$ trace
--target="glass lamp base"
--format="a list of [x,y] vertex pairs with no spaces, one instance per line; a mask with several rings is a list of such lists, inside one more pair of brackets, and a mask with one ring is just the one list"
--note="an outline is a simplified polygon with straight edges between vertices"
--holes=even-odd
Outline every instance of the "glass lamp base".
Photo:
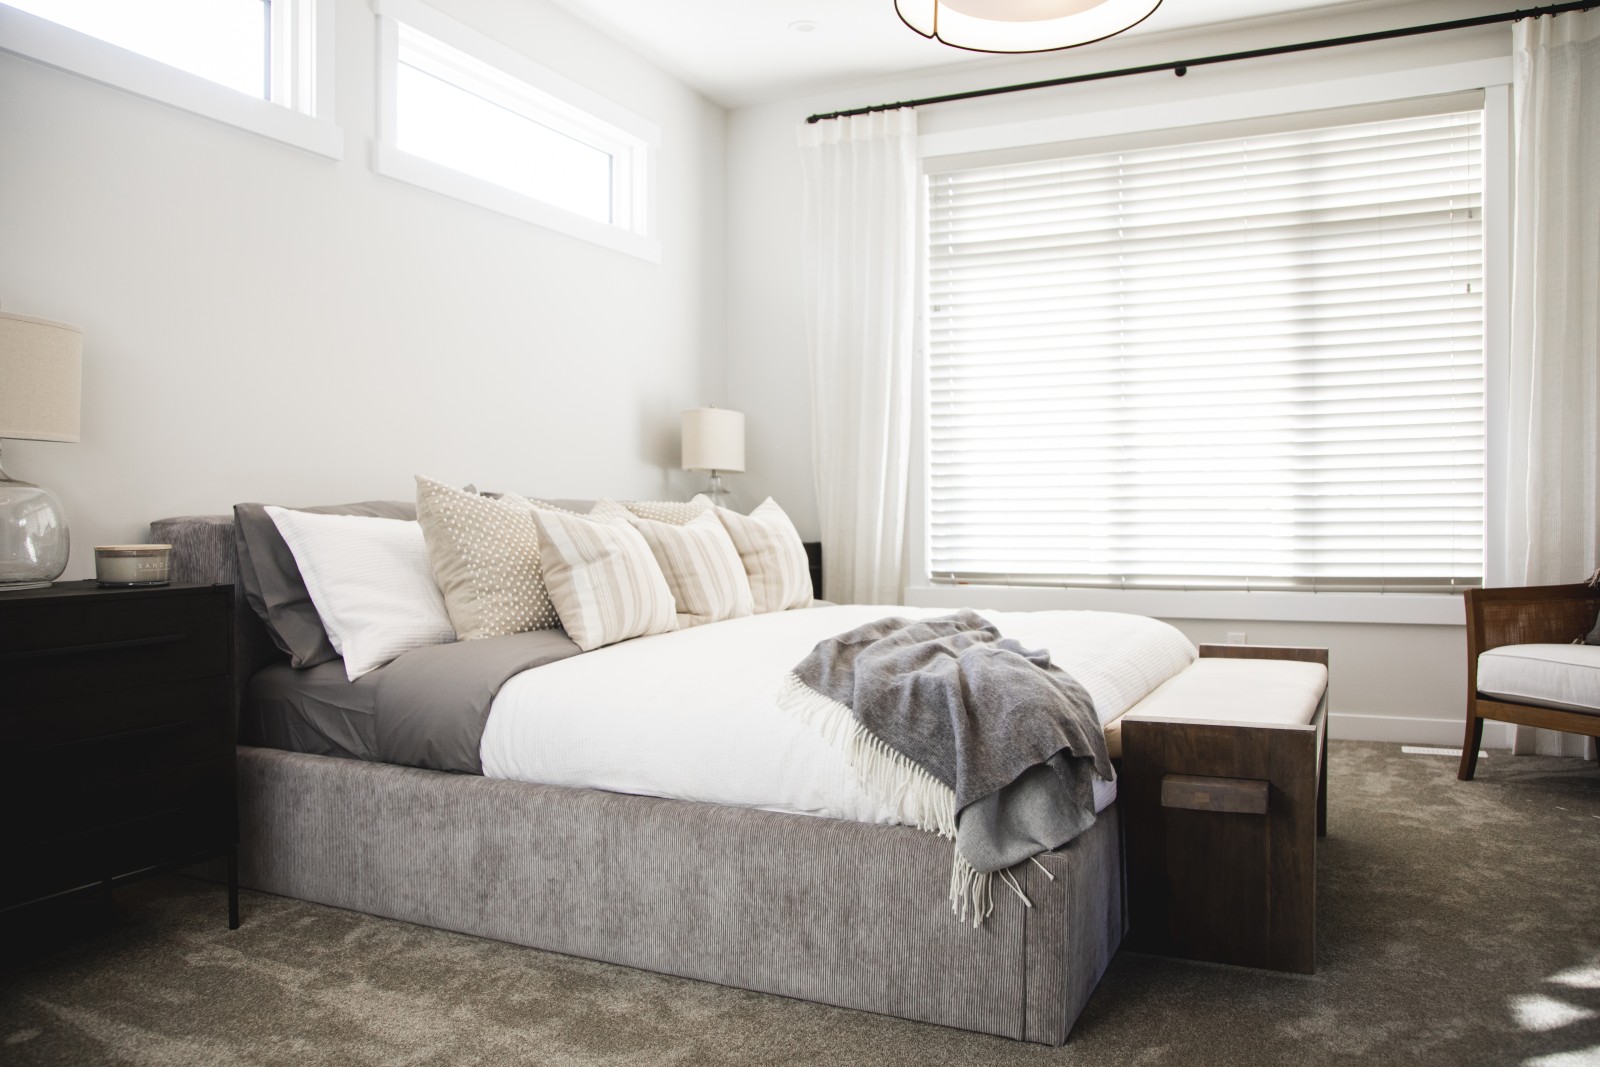
[[70,539],[63,508],[58,497],[48,489],[13,479],[0,468],[0,592],[49,586],[65,570],[70,550]]
[[716,507],[726,508],[738,511],[737,501],[733,494],[723,484],[720,472],[712,471],[711,485],[701,491],[700,495],[704,496]]

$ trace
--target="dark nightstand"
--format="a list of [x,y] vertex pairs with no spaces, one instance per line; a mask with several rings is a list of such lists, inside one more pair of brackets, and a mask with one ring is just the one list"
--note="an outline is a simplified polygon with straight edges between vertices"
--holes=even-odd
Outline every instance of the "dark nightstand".
[[92,580],[0,594],[0,807],[5,813],[6,861],[0,879],[0,911],[78,888],[113,886],[131,878],[220,856],[227,860],[230,929],[238,927],[237,840],[231,586],[183,585],[133,589],[101,589]]

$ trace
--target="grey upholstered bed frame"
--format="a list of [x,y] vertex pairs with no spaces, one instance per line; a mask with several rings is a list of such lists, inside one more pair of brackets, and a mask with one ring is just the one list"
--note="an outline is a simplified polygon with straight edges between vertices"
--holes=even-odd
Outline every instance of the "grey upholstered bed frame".
[[[1048,1044],[1063,1043],[1126,930],[1119,814],[1113,803],[1090,831],[1041,860],[1054,882],[1031,863],[1018,869],[1031,909],[1006,892],[981,930],[954,921],[945,899],[951,855],[949,842],[914,829],[518,782],[241,746],[239,756],[241,880],[255,889],[441,928],[697,979]],[[236,582],[231,516],[163,520],[151,526],[154,541],[173,543],[175,581]],[[276,654],[265,632],[240,595],[236,640],[239,685]]]

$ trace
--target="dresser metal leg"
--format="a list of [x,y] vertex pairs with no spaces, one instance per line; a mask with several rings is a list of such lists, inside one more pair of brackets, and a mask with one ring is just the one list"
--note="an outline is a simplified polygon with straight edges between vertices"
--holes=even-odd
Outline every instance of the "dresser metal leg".
[[235,930],[240,927],[238,867],[237,858],[237,845],[229,845],[226,854],[228,888],[229,930]]

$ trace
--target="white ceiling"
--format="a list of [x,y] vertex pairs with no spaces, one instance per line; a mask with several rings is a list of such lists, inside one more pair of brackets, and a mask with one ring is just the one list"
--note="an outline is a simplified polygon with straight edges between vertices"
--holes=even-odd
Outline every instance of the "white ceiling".
[[[960,51],[921,37],[898,20],[892,0],[555,0],[559,5],[628,44],[721,105],[737,107],[840,85],[996,57]],[[1145,35],[1339,5],[1348,0],[1165,0],[1161,7],[1127,36]]]

